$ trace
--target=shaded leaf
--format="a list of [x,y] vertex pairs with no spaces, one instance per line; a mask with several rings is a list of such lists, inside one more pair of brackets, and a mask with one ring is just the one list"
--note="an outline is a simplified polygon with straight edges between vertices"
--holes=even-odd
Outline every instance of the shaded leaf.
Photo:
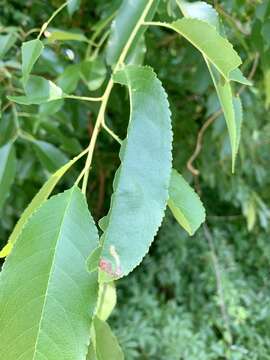
[[42,205],[29,221],[23,230],[10,255],[5,262],[0,277],[0,306],[2,310],[0,316],[0,335],[1,341],[0,358],[28,360],[42,358],[54,360],[65,359],[80,360],[86,357],[88,349],[90,328],[97,297],[97,277],[89,274],[85,268],[86,255],[97,245],[98,239],[97,230],[89,213],[85,198],[76,186],[71,189],[53,197]]
[[67,66],[62,74],[58,77],[57,81],[57,85],[67,94],[69,94],[75,91],[77,87],[79,79],[80,79],[80,74],[79,69],[80,71],[80,66],[77,64],[72,64],[74,65]]
[[69,14],[72,15],[73,15],[73,13],[79,9],[81,0],[68,0],[67,5]]
[[55,172],[44,184],[26,208],[15,226],[8,240],[7,244],[0,252],[0,258],[7,256],[10,252],[13,246],[17,240],[23,228],[28,221],[31,216],[47,199],[59,181],[66,172],[70,169],[72,165],[84,155],[87,151],[84,151]]
[[[140,19],[141,16],[148,3],[148,0],[137,0],[136,2],[128,0],[124,0],[118,11],[117,15],[111,26],[111,32],[108,43],[106,53],[106,60],[109,65],[114,65],[117,61],[134,28]],[[133,52],[136,47],[139,40],[145,31],[147,27],[143,25],[139,30],[133,42],[129,52]],[[155,14],[158,4],[159,0],[154,0],[154,1],[146,17],[146,20],[151,20]]]
[[92,91],[96,90],[101,87],[105,79],[107,74],[107,70],[105,65],[103,61],[99,58],[92,60],[87,60],[81,63],[80,72],[81,77],[87,85],[89,90]]
[[103,270],[100,275],[107,274],[112,277],[120,277],[126,275],[137,266],[148,251],[150,245],[161,223],[167,203],[172,158],[171,154],[172,138],[170,112],[166,94],[151,68],[146,67],[128,66],[114,75],[114,81],[127,86],[130,94],[131,112],[126,139],[123,143],[120,152],[121,165],[116,173],[114,181],[114,192],[111,203],[111,207],[103,228],[105,231],[102,238],[103,249],[100,267]]
[[25,87],[26,96],[8,96],[8,99],[15,102],[19,104],[27,105],[36,104],[40,104],[59,99],[64,98],[63,90],[54,84],[54,83],[39,76],[30,75]]
[[11,32],[6,35],[1,35],[0,38],[0,59],[2,59],[9,50],[14,44],[16,40],[16,38],[15,34]]
[[42,42],[38,39],[33,40],[22,43],[22,68],[23,82],[25,85],[27,81],[34,65],[40,56],[44,47]]
[[205,220],[205,210],[198,195],[195,192],[180,174],[176,170],[172,170],[169,192],[169,198],[168,205],[174,216],[180,225],[187,231],[189,235],[193,235],[199,227]]
[[16,159],[15,152],[13,144],[13,142],[9,142],[1,147],[0,148],[0,212],[2,208],[6,199],[9,194],[10,188],[14,180],[16,169]]
[[34,143],[33,144],[38,157],[42,164],[49,172],[53,172],[63,165],[68,162],[68,159],[64,153],[56,147],[50,143],[44,141],[36,140],[32,142]]

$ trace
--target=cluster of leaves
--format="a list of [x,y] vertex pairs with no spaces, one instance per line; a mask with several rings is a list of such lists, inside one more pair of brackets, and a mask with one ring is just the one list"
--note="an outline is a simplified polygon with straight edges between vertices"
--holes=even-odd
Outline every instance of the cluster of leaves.
[[[55,9],[51,4],[43,4],[45,12],[38,11],[34,1],[15,8],[16,2],[8,1],[3,11],[0,39],[2,98],[0,177],[1,187],[0,204],[2,211],[0,236],[4,246],[14,223],[40,186],[48,180],[23,214],[12,233],[1,255],[6,256],[19,236],[18,244],[7,260],[1,280],[1,304],[12,298],[0,321],[10,327],[10,319],[21,298],[25,298],[25,311],[14,333],[1,328],[10,359],[20,355],[25,345],[21,334],[25,331],[35,343],[25,354],[26,358],[45,349],[47,356],[65,358],[62,352],[73,359],[84,357],[90,335],[89,318],[84,315],[95,313],[91,333],[92,345],[87,356],[92,359],[122,358],[123,355],[106,321],[115,301],[115,290],[107,291],[112,277],[127,275],[141,260],[147,251],[161,221],[167,201],[176,219],[189,234],[193,234],[204,220],[204,211],[197,197],[182,176],[174,170],[170,179],[171,157],[170,113],[164,89],[150,68],[137,65],[150,64],[169,93],[174,134],[174,167],[182,172],[195,144],[197,131],[206,117],[217,114],[212,130],[207,132],[199,162],[201,189],[208,213],[213,216],[246,217],[248,230],[259,233],[268,229],[269,218],[266,163],[269,159],[267,150],[269,129],[264,110],[269,105],[267,24],[269,15],[268,0],[257,6],[239,1],[227,1],[214,8],[202,2],[170,1],[154,2],[126,54],[125,48],[148,3],[142,0],[130,10],[128,1],[114,1],[94,1],[91,5],[68,0],[69,16],[62,11],[58,13],[59,19],[50,25],[46,22]],[[221,317],[212,267],[201,265],[203,254],[209,250],[202,235],[194,238],[193,247],[175,224],[165,225],[159,236],[158,244],[146,265],[147,277],[141,269],[119,287],[119,307],[113,319],[127,358],[208,358],[243,358],[266,359],[268,341],[264,337],[267,302],[255,307],[253,303],[257,293],[261,300],[268,291],[260,291],[265,278],[266,258],[255,267],[263,267],[253,286],[253,276],[244,278],[243,271],[249,272],[257,261],[256,256],[245,258],[246,243],[251,237],[242,229],[245,225],[241,219],[240,227],[221,228],[212,221],[213,233],[218,242],[218,258],[222,257],[221,267],[242,265],[233,272],[224,272],[222,280],[226,305],[232,328],[230,332]],[[81,157],[88,152],[89,137],[95,138],[95,118],[112,138],[101,132],[96,148],[88,191],[89,203],[97,220],[109,210],[112,178],[117,167],[111,205],[108,215],[99,223],[102,231],[101,244],[81,191],[76,187],[48,200],[29,220],[29,216],[47,199],[64,173],[71,169],[62,190],[72,186],[83,166]],[[112,68],[114,72],[113,81],[129,88],[131,108],[127,139],[122,142],[126,135],[128,112],[126,89],[115,86],[102,119],[96,99],[100,99],[109,80]],[[224,37],[226,32],[237,46],[246,70],[257,67],[256,87],[247,90],[248,81],[238,69],[241,60]],[[43,305],[39,327],[25,319],[36,297],[45,293],[46,302],[35,302],[37,313]],[[242,144],[239,149],[242,109],[238,93],[242,94],[245,116]],[[266,243],[265,237],[258,237],[257,257]],[[260,353],[253,351],[255,332],[261,343]],[[231,163],[234,171],[238,148],[240,161],[235,176],[231,177]],[[55,330],[50,326],[50,317],[57,312],[58,320]],[[79,313],[72,314],[77,297],[81,299]],[[75,338],[72,327],[80,341],[79,350],[72,347]],[[109,310],[104,310],[104,294],[109,293]],[[89,165],[85,167],[83,191],[87,182]],[[228,243],[225,239],[235,232],[240,235]],[[175,36],[170,30],[174,30],[195,47]],[[43,330],[57,340],[51,341],[42,336]],[[17,335],[20,342],[16,348],[10,345]],[[202,289],[201,279],[209,282],[209,288]],[[120,167],[118,157],[119,145],[113,140],[121,141]],[[85,260],[91,252],[88,262],[89,274],[85,270]],[[14,289],[21,289],[19,298],[13,296]],[[45,23],[37,32],[40,38],[35,39],[35,28]],[[65,333],[65,343],[55,335]],[[96,268],[100,266],[98,291]],[[262,53],[262,62],[258,65],[258,52]],[[60,10],[65,8],[55,1],[54,5]],[[217,112],[221,105],[225,119]],[[35,254],[44,253],[43,262]],[[76,283],[82,284],[79,295]],[[207,302],[212,295],[213,299],[210,307]],[[155,12],[157,21],[150,22]],[[222,25],[218,12],[225,19]],[[75,271],[69,270],[71,261]],[[73,294],[66,300],[66,292]],[[246,310],[252,302],[252,311]],[[240,254],[234,255],[235,246]],[[56,341],[60,349],[53,348]]]

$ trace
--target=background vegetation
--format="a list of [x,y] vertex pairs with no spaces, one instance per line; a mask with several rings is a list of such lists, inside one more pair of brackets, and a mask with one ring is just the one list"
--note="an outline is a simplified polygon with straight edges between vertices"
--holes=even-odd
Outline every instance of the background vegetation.
[[[243,102],[244,116],[241,144],[235,174],[231,175],[231,157],[228,135],[211,80],[201,56],[185,41],[167,30],[151,28],[147,33],[139,55],[140,61],[153,66],[168,93],[173,115],[174,129],[174,165],[197,189],[207,210],[207,224],[192,239],[183,232],[168,213],[155,242],[142,265],[127,278],[118,282],[118,304],[110,320],[128,359],[197,359],[244,359],[259,360],[270,359],[270,310],[269,271],[270,249],[269,237],[270,203],[269,151],[270,127],[269,117],[270,94],[270,1],[225,0],[212,2],[223,19],[224,30],[243,60],[242,70],[253,82],[253,87],[238,87]],[[22,41],[32,39],[40,28],[62,1],[16,0],[0,0],[0,93],[1,99],[0,146],[16,136],[16,175],[10,194],[1,211],[0,228],[0,241],[3,246],[17,218],[52,170],[58,168],[65,160],[77,154],[88,144],[97,112],[97,104],[63,100],[39,106],[23,107],[10,104],[5,96],[21,93],[20,45]],[[102,83],[109,75],[103,59],[103,52],[109,26],[121,1],[98,0],[89,2],[85,0],[71,18],[64,10],[47,31],[47,45],[33,72],[57,81],[69,93],[98,95],[102,93]],[[108,212],[114,172],[118,166],[118,144],[105,134],[99,137],[88,191],[88,195],[96,220]],[[117,86],[110,99],[106,121],[120,137],[124,137],[129,112],[128,97],[124,89]],[[175,16],[177,12],[175,0],[160,2],[156,19],[166,20]],[[77,32],[80,36],[74,41],[51,37],[56,30]],[[32,144],[36,139],[46,141],[47,150]],[[79,174],[75,171],[70,174],[73,179]]]

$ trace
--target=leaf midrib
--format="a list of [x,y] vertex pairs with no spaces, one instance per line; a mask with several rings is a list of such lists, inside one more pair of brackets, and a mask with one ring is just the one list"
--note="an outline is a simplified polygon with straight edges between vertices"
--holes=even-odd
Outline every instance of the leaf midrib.
[[55,260],[59,243],[60,238],[61,239],[63,224],[65,220],[66,215],[71,203],[71,201],[74,191],[74,187],[70,194],[70,197],[66,206],[66,208],[63,214],[62,220],[59,229],[58,236],[57,234],[55,249],[53,257],[51,262],[51,266],[46,287],[46,291],[44,295],[44,301],[41,312],[40,317],[39,326],[37,332],[36,340],[32,359],[34,360],[36,357],[38,344],[39,342],[40,333],[42,326],[42,324],[47,303],[48,294],[48,290],[50,286],[51,278],[53,274],[55,267]]

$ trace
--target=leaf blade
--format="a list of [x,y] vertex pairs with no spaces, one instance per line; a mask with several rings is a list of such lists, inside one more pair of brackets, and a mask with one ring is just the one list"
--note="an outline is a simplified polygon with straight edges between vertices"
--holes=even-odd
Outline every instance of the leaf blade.
[[[126,275],[138,265],[147,252],[161,223],[167,203],[172,157],[171,153],[172,137],[170,112],[166,94],[151,68],[134,66],[127,66],[113,77],[115,82],[128,86],[130,93],[131,112],[127,139],[123,143],[120,152],[121,165],[116,173],[114,183],[114,193],[112,197],[111,206],[107,219],[103,239],[102,259],[100,267],[110,275],[109,268],[114,266],[114,276],[118,277]],[[152,156],[159,153],[158,157]]]
[[13,144],[13,142],[8,142],[0,148],[0,190],[1,188],[0,195],[0,212],[8,195],[10,188],[13,182],[15,177],[16,167],[16,159],[15,152]]
[[24,86],[28,80],[29,76],[34,65],[38,59],[42,52],[44,48],[43,44],[39,39],[35,39],[35,40],[28,41],[23,43],[22,46],[22,70],[23,80]]
[[9,237],[8,242],[3,248],[0,252],[0,258],[6,257],[11,251],[13,246],[17,240],[23,228],[33,213],[41,206],[44,201],[46,201],[49,196],[55,187],[62,177],[70,168],[70,167],[86,153],[86,151],[84,151],[59,169],[47,180],[26,208],[18,221]]
[[[85,262],[88,252],[97,245],[98,240],[97,229],[90,217],[85,199],[78,188],[73,188],[48,200],[31,218],[21,234],[19,240],[16,244],[12,253],[7,259],[0,276],[0,301],[2,312],[0,316],[1,331],[1,343],[0,356],[9,359],[20,358],[25,352],[27,359],[36,359],[42,355],[47,358],[54,359],[80,359],[86,356],[88,345],[91,320],[96,300],[96,293],[97,279],[89,274],[85,268]],[[71,258],[75,267],[69,267]],[[55,323],[52,328],[52,319]],[[16,338],[16,346],[13,345]]]
[[168,205],[174,216],[180,225],[187,231],[190,236],[194,234],[199,227],[205,220],[205,210],[198,195],[195,192],[179,173],[173,169],[171,176],[171,179],[169,191],[169,198]]

